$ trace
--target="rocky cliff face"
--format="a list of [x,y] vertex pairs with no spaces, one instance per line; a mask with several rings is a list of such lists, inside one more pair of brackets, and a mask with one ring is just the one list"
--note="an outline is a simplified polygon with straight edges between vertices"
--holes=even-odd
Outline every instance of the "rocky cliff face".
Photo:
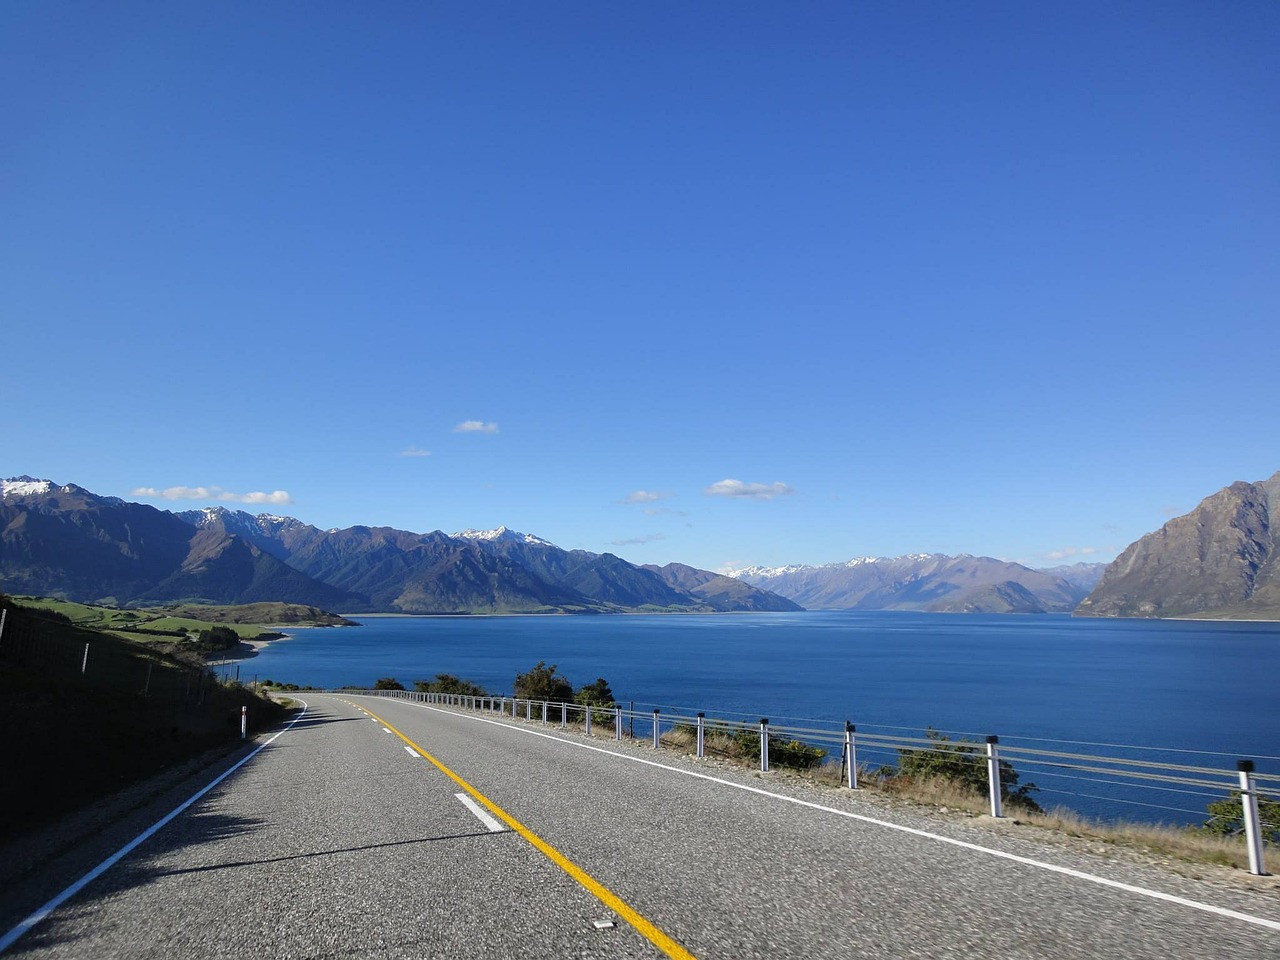
[[1096,587],[1076,610],[1077,615],[1131,617],[1192,617],[1258,619],[1280,618],[1280,560],[1277,556],[1280,518],[1280,471],[1268,480],[1254,483],[1237,482],[1205,499],[1193,512],[1174,519],[1129,546],[1107,569]]

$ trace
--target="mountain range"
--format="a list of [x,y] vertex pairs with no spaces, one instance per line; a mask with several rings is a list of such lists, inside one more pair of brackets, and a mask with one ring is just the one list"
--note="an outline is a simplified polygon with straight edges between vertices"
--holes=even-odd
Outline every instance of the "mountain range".
[[189,599],[226,604],[271,601],[293,602],[351,613],[603,613],[655,611],[710,612],[801,609],[789,600],[709,572],[673,564],[663,568],[635,566],[613,555],[562,549],[542,539],[508,530],[414,533],[383,527],[360,526],[324,531],[293,518],[215,508],[174,513],[112,497],[102,497],[74,484],[60,485],[26,476],[0,482],[0,586],[7,592],[124,605]]
[[1098,584],[1076,611],[1079,615],[1134,617],[1186,617],[1239,619],[1280,619],[1280,471],[1264,482],[1236,482],[1204,499],[1195,509],[1134,542],[1109,565]]
[[1013,562],[967,555],[915,554],[892,558],[864,557],[818,566],[750,567],[730,572],[731,577],[789,598],[809,609],[896,610],[959,613],[1040,613],[1073,611],[1102,573],[1104,564],[1077,564],[1057,571],[1038,571]]

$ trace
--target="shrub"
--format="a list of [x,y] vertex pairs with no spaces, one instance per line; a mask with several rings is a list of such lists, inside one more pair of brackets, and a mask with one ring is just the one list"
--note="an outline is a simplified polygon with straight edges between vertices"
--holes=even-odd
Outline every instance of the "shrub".
[[614,713],[615,701],[614,696],[607,681],[603,678],[597,678],[593,683],[582,687],[574,694],[573,701],[578,704],[591,709],[592,723],[598,725],[610,726],[614,723],[615,717]]
[[482,687],[469,681],[464,681],[453,675],[441,673],[433,681],[421,680],[414,681],[414,690],[420,692],[450,694],[466,696],[485,697],[489,696],[488,692]]
[[405,687],[397,679],[390,677],[376,679],[373,690],[405,690]]
[[[1209,834],[1223,836],[1244,836],[1244,826],[1243,813],[1240,790],[1235,790],[1227,797],[1211,803],[1205,808],[1211,817],[1197,829]],[[1258,806],[1262,840],[1272,844],[1280,844],[1280,799],[1259,794]]]
[[[970,740],[962,739],[954,741],[930,727],[925,736],[937,746],[919,750],[899,749],[897,776],[915,780],[943,779],[977,795],[986,795],[990,789],[986,758],[982,751],[982,745]],[[1002,800],[1032,812],[1044,812],[1029,795],[1038,788],[1033,783],[1019,785],[1020,776],[1008,761],[999,760]]]
[[539,701],[567,702],[573,699],[573,690],[568,680],[557,673],[556,665],[546,665],[544,661],[540,661],[527,672],[517,675],[514,682],[514,694],[516,698]]

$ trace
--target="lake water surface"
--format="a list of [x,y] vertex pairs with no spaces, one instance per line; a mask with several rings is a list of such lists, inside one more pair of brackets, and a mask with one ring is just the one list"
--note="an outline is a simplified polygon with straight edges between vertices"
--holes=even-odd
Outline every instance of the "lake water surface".
[[[1280,702],[1273,679],[1280,675],[1280,623],[1076,619],[1068,616],[989,616],[867,612],[805,612],[799,613],[575,617],[360,618],[363,627],[295,629],[240,667],[248,675],[313,686],[372,685],[376,678],[392,676],[411,688],[413,681],[448,672],[498,693],[511,691],[514,676],[542,660],[554,664],[577,687],[604,676],[620,701],[712,716],[853,721],[861,731],[934,728],[979,737],[998,733],[1003,743],[1026,738],[1148,746],[1205,752],[1161,755],[1162,759],[1234,769],[1235,758],[1255,757],[1260,771],[1280,773]],[[1144,810],[1142,801],[1121,809],[1116,802],[1080,792],[1097,789],[1064,784],[1062,795],[1042,790],[1040,802],[1063,803],[1093,815],[1188,822],[1203,808],[1202,797],[1161,797],[1164,808]],[[1040,744],[1049,748],[1095,752],[1091,746]]]

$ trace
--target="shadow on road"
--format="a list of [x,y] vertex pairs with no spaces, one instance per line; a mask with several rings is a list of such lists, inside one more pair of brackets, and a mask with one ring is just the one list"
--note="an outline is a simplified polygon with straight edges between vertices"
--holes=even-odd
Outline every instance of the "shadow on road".
[[494,833],[487,831],[472,832],[442,836],[426,837],[399,841],[329,849],[270,858],[236,861],[170,870],[161,870],[150,873],[151,877],[173,876],[263,865],[381,849],[410,846],[444,841],[503,836],[508,832]]

